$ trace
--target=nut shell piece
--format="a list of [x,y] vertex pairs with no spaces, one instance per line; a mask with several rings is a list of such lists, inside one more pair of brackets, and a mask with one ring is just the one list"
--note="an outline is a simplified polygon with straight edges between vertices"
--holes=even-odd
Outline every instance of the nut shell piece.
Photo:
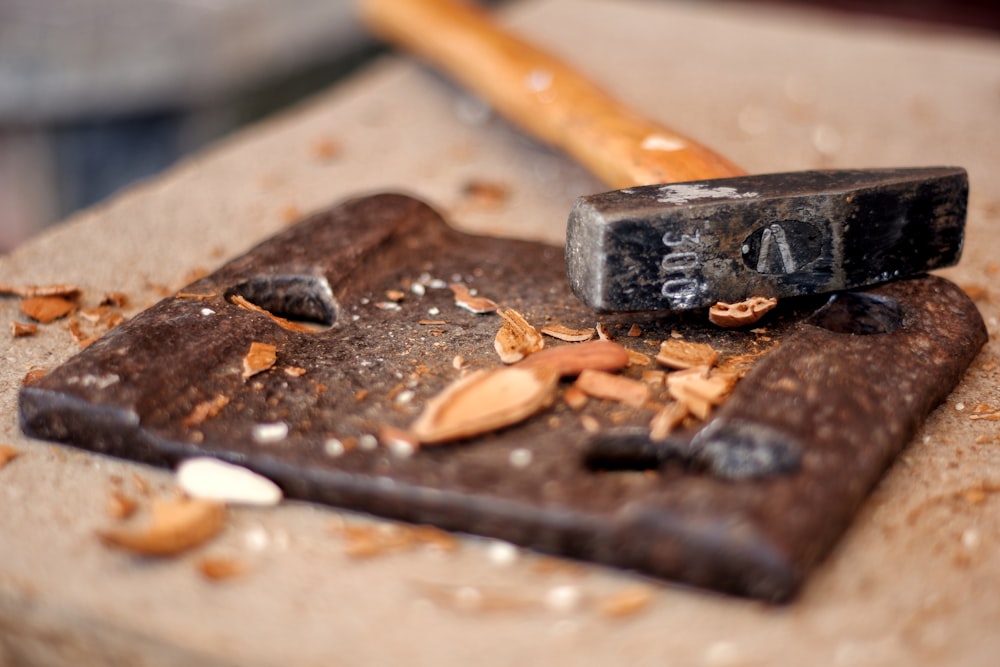
[[517,423],[550,405],[553,401],[559,376],[555,370],[547,368],[502,367],[491,370],[476,371],[456,381],[428,402],[424,411],[411,426],[410,431],[423,445],[457,440],[492,431]]
[[545,344],[544,337],[518,312],[512,308],[497,311],[505,323],[495,336],[494,347],[503,363],[508,364],[517,362],[529,355],[543,349]]
[[777,305],[777,299],[755,296],[737,303],[718,302],[709,309],[709,319],[712,323],[724,328],[735,328],[754,324]]

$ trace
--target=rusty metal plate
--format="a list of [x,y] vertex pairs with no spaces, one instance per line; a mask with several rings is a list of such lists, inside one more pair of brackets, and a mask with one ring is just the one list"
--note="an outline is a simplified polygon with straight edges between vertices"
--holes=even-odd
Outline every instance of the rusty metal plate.
[[[987,338],[980,315],[966,295],[944,279],[925,277],[887,284],[812,315],[824,301],[790,299],[769,315],[765,332],[722,331],[704,323],[704,312],[673,317],[601,316],[620,343],[648,355],[673,331],[732,355],[765,350],[781,341],[743,380],[730,400],[690,443],[704,451],[753,455],[754,438],[712,424],[752,423],[781,432],[796,449],[797,464],[787,472],[747,477],[719,475],[689,461],[669,459],[652,470],[597,471],[583,463],[592,437],[580,423],[587,414],[609,431],[647,426],[652,410],[593,400],[579,413],[561,403],[519,425],[454,445],[428,447],[406,457],[384,446],[366,447],[382,425],[407,427],[424,403],[458,375],[452,359],[461,356],[467,369],[499,366],[493,345],[500,318],[459,310],[444,283],[461,282],[522,313],[535,325],[594,326],[597,316],[569,292],[562,249],[537,243],[466,235],[452,230],[428,205],[401,195],[387,194],[353,200],[301,222],[133,318],[20,392],[20,418],[25,433],[108,454],[168,466],[190,455],[212,455],[246,466],[276,480],[290,496],[511,541],[541,551],[618,566],[717,590],[771,600],[787,600],[842,533],[867,493],[933,407],[949,393]],[[253,341],[276,345],[278,363],[270,370],[244,380],[242,360]],[[285,316],[327,322],[317,332],[289,331],[265,314],[234,305],[233,294]],[[389,290],[406,292],[397,307],[384,304]],[[869,322],[871,300],[888,305]],[[642,329],[642,336],[626,335],[633,322]]]

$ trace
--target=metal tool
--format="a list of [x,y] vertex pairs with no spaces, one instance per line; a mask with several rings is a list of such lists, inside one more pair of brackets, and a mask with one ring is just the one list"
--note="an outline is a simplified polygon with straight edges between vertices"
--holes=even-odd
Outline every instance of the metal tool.
[[680,311],[759,296],[778,298],[853,288],[918,274],[957,263],[962,245],[968,187],[965,171],[961,168],[825,171],[750,176],[714,151],[627,108],[559,59],[509,33],[472,5],[451,0],[360,0],[363,15],[375,32],[432,62],[481,95],[514,123],[577,159],[608,184],[625,190],[580,198],[570,213],[566,244],[568,275],[575,294],[598,311]]
[[717,302],[739,302],[754,296],[783,298],[851,289],[906,277],[957,263],[962,249],[968,186],[965,170],[958,168],[917,168],[794,172],[632,188],[579,198],[571,212],[567,232],[568,275],[576,295],[599,311],[676,311],[710,306]]

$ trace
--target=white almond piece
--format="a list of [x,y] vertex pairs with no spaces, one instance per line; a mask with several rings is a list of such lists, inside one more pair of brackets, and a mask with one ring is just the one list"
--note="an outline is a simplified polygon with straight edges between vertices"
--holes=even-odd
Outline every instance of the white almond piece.
[[275,422],[273,423],[258,423],[253,426],[252,435],[254,441],[263,444],[270,444],[280,442],[286,438],[290,429],[287,424],[283,422]]
[[282,491],[274,482],[243,467],[235,465],[210,457],[198,457],[183,461],[178,467],[176,473],[177,484],[190,496],[195,498],[247,505],[269,506],[278,504],[282,498]]

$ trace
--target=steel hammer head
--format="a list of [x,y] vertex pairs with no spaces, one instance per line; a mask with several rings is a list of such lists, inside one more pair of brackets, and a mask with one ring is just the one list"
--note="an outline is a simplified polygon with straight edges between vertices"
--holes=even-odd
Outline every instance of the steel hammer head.
[[771,174],[638,187],[581,197],[576,201],[569,218],[566,249],[568,277],[574,293],[597,311],[678,311],[710,306],[717,302],[737,302],[755,296],[779,298],[843,290],[888,281],[956,264],[961,254],[969,183],[964,169],[951,167],[818,171]]

